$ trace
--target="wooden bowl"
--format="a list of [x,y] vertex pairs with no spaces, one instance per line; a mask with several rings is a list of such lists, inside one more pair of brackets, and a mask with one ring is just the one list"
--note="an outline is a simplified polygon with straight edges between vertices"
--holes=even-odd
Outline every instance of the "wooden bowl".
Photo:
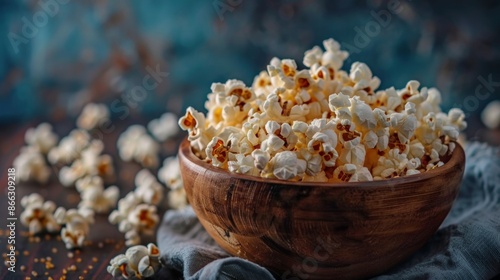
[[251,261],[266,267],[279,279],[354,279],[374,276],[382,273],[409,256],[422,246],[434,233],[447,215],[458,192],[465,165],[464,151],[458,143],[448,162],[443,166],[421,174],[379,181],[341,184],[279,181],[232,173],[212,166],[197,158],[192,152],[188,141],[184,140],[179,149],[179,154],[182,176],[189,201],[203,226],[221,247],[231,254]]

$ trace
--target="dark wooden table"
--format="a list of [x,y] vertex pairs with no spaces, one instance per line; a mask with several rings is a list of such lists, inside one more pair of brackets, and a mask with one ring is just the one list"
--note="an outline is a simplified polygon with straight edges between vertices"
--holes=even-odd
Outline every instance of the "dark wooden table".
[[[15,244],[17,256],[15,273],[8,271],[6,265],[2,264],[0,271],[0,279],[46,279],[50,276],[54,279],[59,279],[65,275],[69,279],[112,279],[111,275],[105,270],[110,260],[115,256],[126,251],[126,247],[124,243],[124,234],[119,232],[116,226],[112,225],[108,222],[106,214],[97,214],[88,239],[88,244],[81,249],[72,251],[66,249],[58,234],[43,234],[35,236],[30,236],[26,227],[21,224],[19,217],[23,210],[20,201],[23,196],[36,192],[41,194],[45,199],[54,201],[57,206],[62,206],[66,208],[76,208],[80,200],[79,194],[74,187],[66,188],[59,183],[56,175],[57,171],[54,167],[48,185],[40,185],[32,183],[19,183],[16,187],[16,233]],[[0,250],[5,261],[8,250],[7,238],[10,233],[7,228],[7,169],[11,167],[14,159],[18,154],[20,149],[24,144],[24,134],[27,128],[37,125],[37,123],[29,123],[22,125],[9,125],[0,127],[0,149],[1,153],[0,170],[0,220],[2,224],[0,228]],[[137,163],[125,163],[117,156],[116,141],[119,134],[126,129],[127,124],[140,123],[144,125],[145,121],[137,120],[120,123],[116,122],[116,128],[110,133],[104,135],[105,152],[113,156],[116,174],[118,179],[115,183],[120,189],[120,197],[124,197],[133,187],[134,176],[141,168]],[[53,125],[60,138],[68,133],[74,126],[72,120]],[[162,144],[162,158],[175,153],[179,138]],[[179,278],[179,273],[164,270],[161,279],[174,279]],[[162,203],[158,213],[161,219],[166,209],[166,203]],[[143,242],[155,242],[156,235]],[[153,170],[155,175],[158,170]],[[49,263],[53,264],[53,269]]]

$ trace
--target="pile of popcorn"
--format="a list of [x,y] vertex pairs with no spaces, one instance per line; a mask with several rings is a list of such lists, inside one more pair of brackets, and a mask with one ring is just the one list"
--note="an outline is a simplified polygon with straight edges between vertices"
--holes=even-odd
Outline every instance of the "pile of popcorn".
[[340,69],[349,54],[341,50],[338,42],[330,39],[323,42],[324,50],[317,46],[305,52],[303,63],[307,68],[300,70],[294,60],[273,58],[267,68],[256,77],[251,87],[238,80],[229,80],[225,83],[213,83],[205,106],[208,111],[207,116],[190,107],[179,121],[180,128],[189,132],[188,138],[193,151],[198,157],[215,166],[232,172],[282,180],[328,182],[350,182],[378,180],[416,174],[441,166],[454,149],[459,132],[466,128],[465,115],[460,109],[452,109],[446,114],[440,110],[441,94],[437,89],[421,87],[418,81],[409,81],[404,89],[391,88],[379,90],[380,81],[365,63],[357,62],[353,63],[349,72]]
[[[104,143],[93,136],[98,128],[109,121],[110,113],[106,105],[90,103],[85,106],[76,123],[77,127],[59,141],[50,124],[43,123],[34,128],[28,129],[25,135],[26,145],[12,163],[18,174],[15,178],[20,182],[33,182],[44,184],[48,182],[52,169],[56,171],[60,183],[66,187],[74,187],[80,195],[80,200],[76,208],[70,209],[59,207],[52,201],[46,201],[39,193],[33,193],[22,198],[21,203],[24,209],[20,219],[32,235],[44,232],[59,233],[68,250],[83,247],[89,235],[90,226],[94,223],[94,214],[109,214],[108,222],[118,225],[119,232],[124,232],[127,246],[140,245],[143,235],[154,235],[159,219],[156,208],[164,202],[164,193],[169,188],[168,199],[170,208],[178,209],[187,206],[187,199],[184,191],[177,159],[172,157],[166,159],[157,176],[153,175],[147,168],[157,168],[159,163],[160,143],[176,135],[179,129],[177,125],[178,119],[172,113],[166,113],[148,124],[148,131],[144,126],[133,125],[120,135],[117,144],[120,158],[125,161],[133,160],[145,167],[135,175],[135,189],[119,200],[120,190],[118,186],[112,184],[116,178],[113,159],[109,154],[103,154]],[[151,273],[151,268],[146,267],[141,273],[145,275]],[[167,189],[159,182],[158,177],[166,185]]]

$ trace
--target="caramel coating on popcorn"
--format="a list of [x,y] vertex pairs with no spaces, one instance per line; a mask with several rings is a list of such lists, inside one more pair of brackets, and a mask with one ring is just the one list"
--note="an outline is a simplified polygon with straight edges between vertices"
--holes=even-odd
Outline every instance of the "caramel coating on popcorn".
[[418,81],[409,81],[405,88],[398,90],[393,87],[383,90],[378,89],[381,82],[363,62],[353,62],[349,72],[340,69],[349,54],[345,51],[340,50],[340,44],[331,38],[323,42],[324,50],[317,46],[305,52],[303,63],[308,68],[300,70],[294,60],[273,58],[265,71],[259,72],[250,88],[239,80],[229,80],[225,83],[214,83],[205,106],[208,111],[206,116],[190,106],[179,122],[180,128],[187,131],[193,152],[201,159],[215,166],[232,172],[282,180],[336,182],[370,181],[417,174],[443,165],[443,159],[453,151],[460,131],[466,128],[463,112],[459,109],[451,109],[447,115],[440,110],[441,95],[437,89],[421,87]]

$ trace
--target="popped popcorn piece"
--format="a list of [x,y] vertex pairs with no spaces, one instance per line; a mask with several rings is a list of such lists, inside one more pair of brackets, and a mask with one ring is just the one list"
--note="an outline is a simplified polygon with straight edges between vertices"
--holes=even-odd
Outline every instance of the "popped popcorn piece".
[[317,46],[313,47],[312,49],[305,52],[304,57],[303,63],[307,66],[312,68],[316,65],[321,65],[327,67],[331,79],[335,78],[334,77],[335,71],[339,70],[342,67],[343,63],[349,56],[348,52],[340,50],[340,44],[333,39],[329,39],[322,42],[326,52],[324,52]]
[[218,137],[214,137],[208,144],[205,151],[208,159],[212,165],[219,167],[223,167],[226,165],[229,158],[229,149],[227,145],[224,140]]
[[49,151],[48,156],[48,161],[52,164],[68,164],[72,162],[76,159],[80,157],[81,152],[90,142],[90,135],[84,130],[80,129],[76,129],[71,131],[69,135],[61,139],[58,145],[54,147]]
[[139,125],[132,125],[124,132],[119,137],[117,143],[120,158],[125,161],[130,161],[134,160],[142,165],[143,167],[152,168],[158,166],[158,161],[159,145],[152,137],[148,135],[145,128]]
[[498,100],[494,100],[496,101],[491,101],[484,109],[481,114],[481,119],[485,126],[489,128],[490,129],[496,129],[500,127],[500,101]]
[[43,154],[47,154],[51,148],[52,149],[57,143],[58,137],[56,134],[52,132],[52,126],[48,123],[41,123],[35,128],[30,128],[26,131],[25,136],[25,142],[30,146],[37,148],[39,152]]
[[417,121],[416,116],[403,113],[393,113],[390,118],[391,127],[397,134],[398,138],[401,143],[406,143],[410,140],[414,133],[418,125]]
[[107,271],[115,277],[123,277],[126,279],[142,279],[145,277],[152,277],[160,269],[162,265],[160,261],[160,252],[157,246],[150,242],[147,247],[142,245],[138,245],[128,248],[125,254],[121,254],[111,259],[110,264],[107,268]]
[[258,170],[254,165],[254,159],[251,155],[237,154],[235,156],[235,160],[233,161],[229,161],[228,164],[228,169],[232,172],[243,174],[254,175],[258,175],[259,171]]
[[108,217],[109,222],[112,224],[118,224],[119,232],[126,232],[130,230],[132,226],[127,219],[129,214],[132,210],[134,208],[142,202],[140,198],[134,192],[130,192],[123,198],[118,201],[118,209],[112,211]]
[[147,169],[143,169],[136,174],[135,181],[136,188],[134,191],[137,197],[147,204],[159,205],[163,198],[164,189],[162,185],[158,182],[155,176]]
[[54,216],[58,223],[66,226],[61,229],[61,237],[67,249],[81,248],[89,234],[90,224],[94,224],[94,213],[91,209],[87,208],[71,209],[67,210],[63,207],[59,207],[54,214]]
[[170,190],[168,193],[168,203],[171,209],[180,209],[184,208],[189,204],[188,202],[181,175],[179,162],[177,157],[169,157],[164,160],[163,166],[158,173],[158,177],[161,182],[165,183]]
[[137,245],[140,241],[140,236],[145,235],[153,235],[159,220],[157,213],[157,209],[155,205],[142,204],[138,204],[135,208],[131,210],[127,217],[127,220],[131,227],[126,233],[126,242],[125,242],[127,246]]
[[183,187],[175,189],[171,189],[168,194],[168,202],[171,209],[180,209],[184,208],[189,205],[189,204],[185,190]]
[[77,127],[87,130],[91,130],[98,127],[98,126],[102,125],[109,120],[110,113],[106,105],[102,104],[88,103],[83,109],[81,113],[77,119]]
[[353,176],[356,172],[356,165],[352,164],[346,164],[338,167],[334,170],[333,175],[330,181],[335,182],[349,182]]
[[270,158],[270,157],[269,153],[260,149],[257,149],[253,151],[251,155],[254,157],[254,165],[257,169],[262,170],[266,167],[269,162]]
[[457,131],[459,131],[463,130],[467,127],[467,123],[465,121],[465,116],[464,112],[460,109],[456,108],[451,108],[448,114],[448,117],[449,125],[456,127]]
[[53,215],[56,208],[55,202],[49,201],[45,201],[41,195],[37,193],[32,193],[31,195],[25,196],[21,199],[21,204],[24,209],[20,216],[20,220],[23,225],[29,228],[29,232],[32,234],[36,234],[40,233],[44,231],[51,232],[58,232],[60,229],[60,227]]
[[21,149],[20,154],[15,158],[13,162],[13,166],[17,172],[16,181],[23,182],[32,181],[43,184],[47,182],[50,176],[50,169],[47,165],[43,156],[36,147],[27,146],[22,148]]
[[115,207],[116,204],[119,197],[119,190],[117,186],[111,186],[105,189],[104,189],[102,185],[97,185],[92,187],[84,189],[81,193],[81,200],[78,206],[80,208],[87,208],[92,209],[95,213],[109,213],[111,209]]
[[172,190],[178,189],[183,187],[183,182],[181,176],[179,161],[176,155],[175,157],[168,157],[164,160],[163,165],[158,172],[158,176],[159,180],[165,184],[169,188]]
[[178,123],[181,129],[189,131],[188,140],[192,141],[200,138],[205,130],[205,116],[191,107],[188,107],[185,115],[179,119]]
[[114,178],[114,169],[111,156],[105,154],[103,155],[100,154],[103,148],[103,143],[99,140],[93,140],[85,149],[81,151],[80,158],[74,161],[71,166],[66,166],[62,167],[59,173],[59,180],[63,185],[68,187],[74,185],[76,181],[86,176],[99,176],[106,179]]
[[373,76],[371,71],[369,67],[365,64],[360,62],[354,62],[351,66],[350,72],[349,76],[354,84],[353,86],[354,90],[356,90],[358,95],[362,98],[366,96],[371,93],[379,87],[380,83],[380,79]]
[[179,129],[178,123],[178,119],[176,115],[172,113],[165,113],[159,118],[153,120],[148,123],[148,129],[155,138],[160,141],[164,141],[174,136],[178,133]]
[[365,159],[366,153],[365,146],[361,143],[360,136],[355,138],[344,142],[344,148],[339,156],[339,162],[343,164],[353,164],[359,166],[363,166]]
[[412,165],[408,165],[409,161],[405,153],[400,153],[400,149],[391,149],[386,155],[379,158],[377,166],[374,167],[372,171],[374,179],[382,179],[393,178],[397,177],[404,176],[409,169],[414,169],[419,167],[420,165],[416,166]]
[[373,181],[373,177],[371,173],[368,169],[368,168],[357,165],[355,173],[352,175],[349,181],[350,182],[358,182],[369,181]]
[[86,176],[76,181],[75,185],[78,192],[82,193],[88,190],[96,188],[102,188],[104,187],[104,183],[101,177],[97,176]]

